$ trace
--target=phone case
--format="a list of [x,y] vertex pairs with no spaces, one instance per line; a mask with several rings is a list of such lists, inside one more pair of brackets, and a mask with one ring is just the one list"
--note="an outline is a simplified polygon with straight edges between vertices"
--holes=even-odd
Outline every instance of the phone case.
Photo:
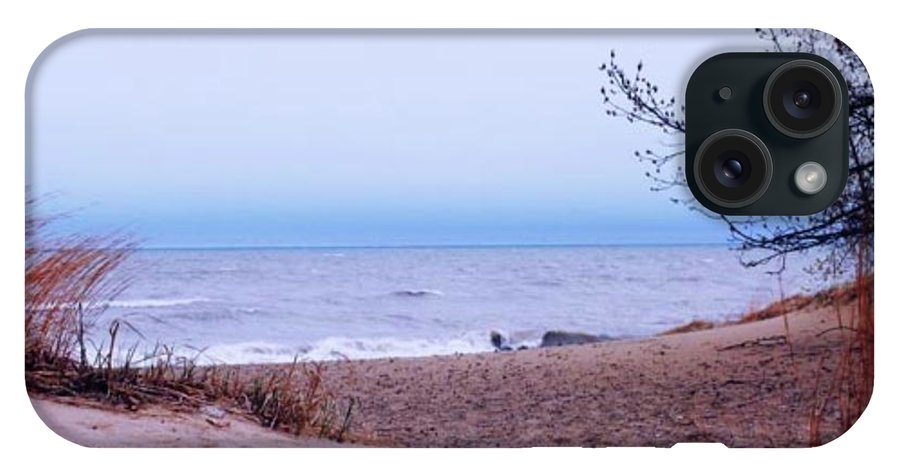
[[[34,64],[27,86],[25,378],[32,405],[45,424],[64,438],[85,446],[411,446],[669,446],[681,442],[720,442],[730,447],[799,447],[826,444],[851,427],[869,402],[873,380],[873,89],[865,67],[847,45],[820,30],[158,30],[87,30],[68,35],[47,48]],[[705,211],[692,199],[684,177],[684,90],[694,67],[719,52],[811,52],[833,63],[848,82],[850,171],[846,190],[827,210],[807,217],[725,217]]]

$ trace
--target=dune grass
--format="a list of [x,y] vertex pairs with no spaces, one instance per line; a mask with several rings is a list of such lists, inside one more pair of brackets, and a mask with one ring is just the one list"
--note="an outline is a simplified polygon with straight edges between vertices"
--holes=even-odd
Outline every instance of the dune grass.
[[788,315],[811,306],[832,309],[838,323],[832,330],[841,331],[843,336],[837,368],[814,375],[796,373],[795,378],[799,380],[812,379],[815,384],[809,411],[808,443],[811,447],[823,444],[823,426],[829,413],[838,415],[842,433],[849,429],[861,415],[867,406],[872,394],[874,370],[874,275],[869,267],[859,267],[853,281],[812,295],[796,295],[779,300],[759,309],[748,312],[738,319],[717,323],[704,320],[695,320],[663,332],[659,335],[672,335],[754,322],[781,317],[784,321],[787,343],[791,347],[791,339]]
[[130,325],[125,321],[114,319],[106,330],[109,342],[89,351],[87,339],[105,305],[127,287],[127,282],[110,276],[135,251],[134,243],[122,238],[71,237],[55,240],[37,236],[40,226],[32,218],[26,221],[25,280],[25,371],[26,387],[30,393],[91,398],[132,409],[148,404],[160,404],[195,410],[208,405],[216,405],[228,412],[252,417],[267,427],[300,435],[310,435],[343,441],[349,438],[355,400],[338,396],[325,385],[323,367],[319,364],[294,361],[291,365],[268,367],[244,378],[239,367],[197,365],[196,359],[178,355],[172,346],[159,345],[147,356],[138,358],[136,347],[121,349],[117,345],[120,330]]
[[715,328],[715,323],[707,320],[696,319],[684,324],[662,332],[660,335],[670,335],[686,333]]
[[[761,321],[785,316],[812,306],[819,307],[845,305],[853,302],[861,295],[866,294],[871,295],[873,279],[870,275],[862,278],[857,278],[853,281],[844,285],[821,291],[813,295],[799,294],[778,300],[758,309],[748,311],[736,319],[717,322],[701,319],[694,320],[659,333],[659,335],[670,335],[712,329],[717,327],[734,325]],[[851,323],[845,322],[840,326],[849,328]]]
[[[818,375],[817,380],[817,387],[823,387],[821,392],[816,392],[816,399],[810,411],[809,438],[809,446],[817,446],[823,443],[821,428],[827,412],[832,411],[839,415],[841,428],[844,432],[854,425],[866,408],[871,398],[874,382],[874,275],[871,268],[872,261],[862,254],[871,252],[871,248],[861,246],[856,278],[853,283],[840,289],[832,295],[839,329],[846,330],[848,337],[843,341],[838,364],[832,375]],[[849,314],[842,313],[841,304],[854,304],[847,310]]]

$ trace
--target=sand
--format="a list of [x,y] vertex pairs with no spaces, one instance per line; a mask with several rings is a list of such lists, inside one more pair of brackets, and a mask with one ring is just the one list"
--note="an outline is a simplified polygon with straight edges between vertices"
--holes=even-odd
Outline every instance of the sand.
[[[409,446],[670,446],[678,442],[720,442],[732,447],[808,446],[810,414],[818,395],[822,397],[833,380],[844,339],[838,325],[834,309],[820,308],[796,312],[788,316],[789,334],[781,318],[643,340],[459,356],[346,362],[328,365],[326,375],[339,394],[358,396],[361,406],[355,420],[358,430],[366,431],[372,438]],[[838,416],[832,405],[823,417],[823,441],[839,436]]]
[[[839,330],[835,308],[809,307],[786,316],[761,321],[633,341],[616,341],[575,346],[453,356],[332,362],[325,365],[325,383],[340,396],[359,399],[352,431],[368,444],[399,446],[670,446],[678,442],[720,442],[732,447],[809,446],[811,412],[831,387],[848,332]],[[213,422],[202,412],[182,413],[156,407],[126,412],[46,400],[33,401],[47,424],[64,437],[88,446],[333,446],[335,442],[293,436],[264,428],[254,421],[231,415]],[[840,418],[834,403],[826,405],[821,428],[824,443],[840,435]],[[846,322],[850,307],[842,311]]]
[[235,415],[220,416],[215,412],[210,412],[215,418],[201,411],[192,412],[176,411],[158,406],[148,406],[136,411],[118,410],[83,399],[53,399],[32,398],[33,407],[46,425],[63,438],[86,447],[333,447],[342,445],[329,440],[305,437],[295,437],[286,433],[270,430],[251,420]]

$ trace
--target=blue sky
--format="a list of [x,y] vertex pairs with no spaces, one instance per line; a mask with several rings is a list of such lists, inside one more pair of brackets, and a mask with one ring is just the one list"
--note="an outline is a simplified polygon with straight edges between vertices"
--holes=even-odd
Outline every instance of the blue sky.
[[646,72],[666,91],[679,95],[693,67],[717,51],[759,47],[751,31],[692,34],[578,33],[551,34],[271,33],[264,34],[82,33],[56,44],[38,62],[29,81],[31,149],[28,180],[34,196],[43,197],[36,213],[75,212],[56,229],[92,233],[124,230],[139,237],[146,246],[361,245],[628,243],[676,243],[721,242],[728,237],[721,225],[670,203],[668,194],[649,192],[644,166],[634,161],[632,150],[666,146],[657,131],[606,117],[598,90],[605,78],[597,69],[614,47],[621,62],[630,66],[643,59]]

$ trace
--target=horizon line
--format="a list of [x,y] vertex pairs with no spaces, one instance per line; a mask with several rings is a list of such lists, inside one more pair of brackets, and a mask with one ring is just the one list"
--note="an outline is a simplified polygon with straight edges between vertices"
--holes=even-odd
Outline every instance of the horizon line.
[[568,247],[575,248],[628,247],[681,247],[714,246],[728,246],[732,243],[722,241],[714,242],[687,242],[665,243],[661,242],[611,243],[529,243],[465,244],[327,244],[305,245],[298,244],[286,245],[271,244],[253,245],[208,245],[166,246],[149,246],[135,248],[139,251],[217,251],[240,250],[338,249],[415,249],[490,248],[541,248]]

